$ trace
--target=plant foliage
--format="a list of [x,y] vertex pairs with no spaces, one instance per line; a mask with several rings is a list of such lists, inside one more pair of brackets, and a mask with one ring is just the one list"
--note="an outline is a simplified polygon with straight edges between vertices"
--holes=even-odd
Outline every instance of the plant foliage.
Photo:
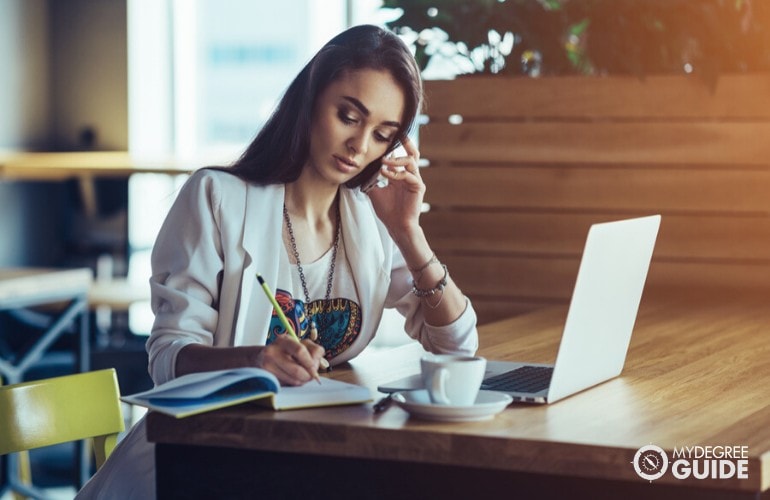
[[770,69],[770,1],[766,0],[390,0],[384,0],[382,8],[403,10],[403,15],[387,24],[395,32],[413,37],[416,58],[424,70],[434,56],[454,61],[458,73],[545,74],[629,74],[642,77],[649,74],[697,72],[709,79],[725,72],[761,71]]

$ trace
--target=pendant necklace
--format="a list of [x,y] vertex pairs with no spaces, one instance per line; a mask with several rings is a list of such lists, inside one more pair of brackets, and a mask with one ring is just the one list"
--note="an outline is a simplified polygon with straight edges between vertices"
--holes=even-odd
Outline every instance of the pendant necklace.
[[[296,262],[301,284],[305,298],[306,310],[310,320],[310,338],[315,342],[318,338],[317,324],[315,320],[315,315],[310,316],[309,312],[310,304],[310,300],[306,281],[303,269],[301,263],[291,222],[288,211],[285,204],[283,206],[283,213],[288,232],[293,255]],[[335,235],[332,250],[332,259],[328,276],[325,300],[328,302],[330,298],[332,288],[335,266],[341,231],[341,220],[339,206],[337,203],[336,212],[336,222]]]

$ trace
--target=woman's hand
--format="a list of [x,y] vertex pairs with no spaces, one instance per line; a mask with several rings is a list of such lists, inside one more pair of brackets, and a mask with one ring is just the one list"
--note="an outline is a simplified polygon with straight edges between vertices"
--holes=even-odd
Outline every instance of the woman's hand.
[[260,367],[274,374],[282,385],[301,385],[318,376],[318,369],[321,364],[329,365],[323,357],[325,352],[323,347],[307,339],[300,343],[286,335],[279,335],[274,342],[266,346],[215,347],[198,344],[191,344],[182,348],[177,356],[175,370],[176,377],[190,373],[254,366]]
[[439,264],[419,223],[423,200],[426,188],[419,171],[419,151],[407,137],[403,144],[407,156],[382,159],[383,167],[381,172],[388,180],[388,184],[385,188],[370,189],[368,193],[377,216],[382,221],[401,252],[407,267],[412,273],[414,286],[422,290],[436,290],[439,283],[444,283],[437,297],[430,294],[419,299],[429,307],[422,308],[426,324],[444,326],[452,323],[462,314],[466,307],[467,301],[444,267]]
[[308,339],[298,342],[287,335],[278,335],[275,341],[268,345],[261,348],[257,356],[256,365],[273,373],[283,385],[301,385],[317,377],[318,370],[324,353],[324,348]]
[[400,235],[415,230],[419,225],[419,219],[424,195],[426,188],[421,178],[418,165],[419,157],[419,152],[410,139],[406,138],[403,143],[407,156],[383,158],[381,173],[388,178],[388,185],[383,188],[374,189],[368,192],[377,216],[384,223],[394,240],[398,240]]

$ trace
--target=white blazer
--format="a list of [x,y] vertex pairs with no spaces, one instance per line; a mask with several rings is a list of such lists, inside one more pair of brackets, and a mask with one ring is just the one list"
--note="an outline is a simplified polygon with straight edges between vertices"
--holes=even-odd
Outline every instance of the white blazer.
[[[256,279],[256,273],[260,273],[272,290],[276,288],[279,257],[285,250],[282,238],[284,185],[255,186],[229,173],[212,170],[199,170],[193,174],[181,190],[161,229],[152,253],[152,276],[150,280],[153,310],[156,317],[147,345],[150,373],[157,385],[173,378],[177,354],[182,347],[194,343],[217,346],[265,345],[272,309]],[[397,308],[406,318],[405,327],[407,334],[416,339],[429,351],[470,354],[477,350],[476,315],[469,301],[463,314],[449,326],[433,327],[425,323],[420,300],[411,293],[411,277],[400,252],[375,214],[368,197],[358,190],[342,188],[340,202],[343,238],[362,309],[361,333],[350,347],[331,361],[335,364],[349,360],[361,352],[375,335],[384,308]]]

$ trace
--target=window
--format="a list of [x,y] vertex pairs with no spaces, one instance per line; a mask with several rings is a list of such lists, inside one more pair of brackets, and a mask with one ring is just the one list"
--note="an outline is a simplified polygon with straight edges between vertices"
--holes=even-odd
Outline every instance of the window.
[[[193,166],[229,163],[238,157],[267,118],[285,88],[313,54],[329,39],[349,25],[368,23],[383,25],[389,13],[379,10],[382,0],[282,0],[274,2],[244,0],[128,0],[129,94],[129,150],[136,159],[153,161],[170,159]],[[131,251],[128,280],[144,287],[151,273],[149,254],[160,226],[185,177],[135,173],[129,183],[129,244]],[[129,311],[130,329],[136,333],[149,333],[153,318],[148,304],[139,303]]]
[[146,158],[173,158],[198,164],[214,160],[229,161],[238,156],[267,118],[286,86],[318,48],[348,25],[364,23],[382,24],[387,13],[379,10],[381,0],[283,0],[276,2],[245,0],[129,0],[129,143],[132,154]]

